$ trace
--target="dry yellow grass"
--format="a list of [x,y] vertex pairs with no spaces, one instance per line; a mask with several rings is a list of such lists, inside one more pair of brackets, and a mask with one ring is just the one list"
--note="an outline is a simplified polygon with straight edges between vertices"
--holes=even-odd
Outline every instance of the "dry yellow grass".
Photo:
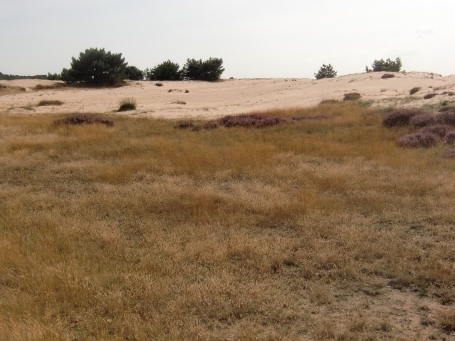
[[340,103],[268,112],[275,115],[336,115],[334,120],[314,121],[306,120],[259,129],[227,128],[194,131],[174,129],[171,121],[115,117],[115,125],[54,126],[52,116],[0,116],[0,340],[407,340],[440,339],[453,331],[453,293],[455,278],[453,241],[455,236],[453,161],[439,157],[439,149],[399,149],[394,142],[406,129],[382,129],[378,116],[355,104]]

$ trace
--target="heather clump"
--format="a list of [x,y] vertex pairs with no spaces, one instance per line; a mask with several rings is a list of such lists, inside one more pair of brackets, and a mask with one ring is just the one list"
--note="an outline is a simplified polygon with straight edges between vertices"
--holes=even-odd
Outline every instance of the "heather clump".
[[421,87],[414,87],[410,90],[409,94],[410,92],[410,95],[412,95],[416,93],[421,90]]
[[419,132],[417,133],[412,133],[404,135],[398,139],[397,143],[399,146],[416,148],[419,147],[429,147],[433,145],[437,142],[437,136],[433,135],[434,134],[424,133]]
[[453,130],[448,132],[447,132],[444,137],[444,142],[451,145],[455,144],[455,130]]
[[326,104],[335,104],[340,103],[340,101],[335,99],[326,99],[322,100],[319,104],[321,105]]
[[114,125],[113,120],[107,117],[101,115],[95,114],[74,114],[61,119],[54,120],[53,124],[60,125],[64,124],[67,125],[72,125],[93,124],[97,123],[104,124],[110,127]]
[[455,126],[455,112],[445,112],[439,115],[438,116],[438,122],[444,124]]
[[441,152],[441,156],[445,158],[455,158],[455,148],[450,148],[448,149],[447,149]]
[[231,115],[225,116],[219,119],[218,122],[221,125],[227,127],[241,126],[246,127],[257,127],[257,128],[275,125],[284,122],[293,122],[293,119],[283,117],[263,114],[259,114],[253,113],[254,114],[235,115],[237,116]]
[[412,117],[409,122],[412,126],[419,128],[429,126],[434,124],[437,123],[437,118],[435,115],[428,113],[423,113],[425,114],[420,114]]
[[[424,127],[419,130],[420,133],[428,134],[432,134],[437,136],[441,138],[445,137],[448,131],[449,131],[454,128],[448,125],[438,124],[434,124],[436,125],[432,125]],[[455,138],[455,133],[454,136]]]
[[194,121],[185,120],[183,121],[179,121],[175,123],[174,128],[177,129],[188,129],[192,128],[192,130],[195,126],[193,122]]
[[449,105],[445,106],[439,109],[439,112],[455,112],[455,106],[454,106]]
[[411,118],[418,115],[424,114],[423,110],[417,109],[395,109],[397,110],[390,111],[384,118],[382,123],[384,127],[404,126],[409,125]]
[[394,74],[386,73],[387,74],[383,74],[381,78],[382,79],[395,78],[395,75]]
[[215,129],[219,127],[220,126],[219,122],[215,120],[211,120],[211,121],[206,122],[203,127],[205,129]]

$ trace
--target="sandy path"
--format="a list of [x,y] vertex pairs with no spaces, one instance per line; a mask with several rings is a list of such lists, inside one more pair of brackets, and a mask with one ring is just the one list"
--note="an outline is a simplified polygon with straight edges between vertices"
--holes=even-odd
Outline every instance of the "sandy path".
[[[342,99],[345,93],[360,92],[363,100],[374,100],[376,105],[386,105],[397,104],[407,106],[415,106],[427,103],[438,103],[444,100],[455,101],[455,97],[442,93],[455,91],[455,75],[445,77],[435,74],[421,72],[395,73],[395,78],[381,80],[382,73],[376,73],[347,75],[331,79],[316,80],[308,79],[246,79],[230,80],[214,83],[192,81],[162,82],[162,87],[155,86],[155,82],[143,81],[132,81],[125,87],[110,89],[86,89],[67,87],[63,89],[41,90],[32,90],[37,84],[52,85],[54,81],[30,80],[0,81],[0,85],[11,87],[23,87],[26,91],[0,91],[0,114],[33,114],[82,112],[87,113],[112,113],[116,111],[120,99],[133,96],[138,102],[138,109],[123,114],[171,118],[194,117],[206,118],[231,114],[237,114],[280,107],[307,106],[315,105],[324,99]],[[61,106],[36,106],[40,100],[59,100],[65,103]],[[439,95],[429,100],[424,100],[423,95],[434,91]],[[422,87],[421,91],[410,97],[409,90],[414,87]],[[177,104],[178,100],[187,104]]]

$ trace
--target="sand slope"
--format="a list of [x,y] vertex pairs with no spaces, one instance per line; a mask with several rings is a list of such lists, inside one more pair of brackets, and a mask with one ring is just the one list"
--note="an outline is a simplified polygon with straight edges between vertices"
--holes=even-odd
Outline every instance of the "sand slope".
[[[192,81],[162,82],[162,87],[155,86],[156,82],[144,81],[131,81],[128,86],[117,88],[92,89],[68,87],[62,89],[34,90],[35,85],[53,85],[55,81],[29,80],[0,81],[0,85],[7,86],[0,88],[0,114],[22,114],[67,113],[80,112],[89,113],[114,113],[118,107],[119,100],[125,97],[134,97],[138,104],[137,110],[121,114],[171,118],[194,117],[205,118],[230,114],[237,114],[279,107],[308,106],[315,105],[324,99],[343,99],[343,94],[351,92],[360,92],[363,100],[373,100],[375,105],[386,106],[390,105],[415,106],[427,103],[438,103],[444,100],[455,101],[455,97],[443,92],[455,91],[455,75],[443,77],[437,74],[422,72],[395,73],[395,78],[381,79],[383,72],[346,75],[331,79],[316,80],[308,79],[247,79],[229,80],[213,83]],[[36,106],[40,100],[59,100],[65,103],[61,106]],[[409,90],[414,87],[422,87],[421,91],[409,97]],[[438,95],[428,100],[423,99],[424,95],[435,91]],[[179,101],[187,104],[178,104]]]

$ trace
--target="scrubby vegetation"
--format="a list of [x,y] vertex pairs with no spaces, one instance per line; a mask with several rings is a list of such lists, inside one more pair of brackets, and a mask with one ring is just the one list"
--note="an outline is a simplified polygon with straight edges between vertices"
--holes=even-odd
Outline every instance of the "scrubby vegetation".
[[97,114],[73,114],[66,117],[52,121],[56,125],[73,125],[94,124],[99,123],[110,127],[114,125],[113,120],[105,116]]
[[134,66],[127,66],[125,70],[125,75],[127,79],[132,80],[142,80],[144,79],[144,75],[143,71],[138,68]]
[[39,106],[60,106],[64,104],[62,101],[58,100],[42,100],[36,105]]
[[47,76],[45,75],[24,76],[18,75],[6,74],[2,74],[4,73],[0,72],[0,80],[7,80],[26,79],[47,79]]
[[181,72],[179,64],[168,60],[159,64],[153,68],[145,70],[145,79],[150,80],[158,80],[162,81],[165,80],[176,81],[181,79]]
[[137,104],[137,102],[135,98],[131,97],[126,97],[128,98],[124,98],[119,101],[119,107],[118,111],[120,112],[125,111],[136,110]]
[[386,73],[387,74],[383,74],[381,78],[382,79],[396,78],[395,77],[395,75],[394,74]]
[[409,125],[410,121],[413,117],[428,114],[420,109],[409,109],[403,108],[405,109],[396,109],[391,111],[386,114],[382,122],[383,126],[388,127],[402,126]]
[[333,68],[331,64],[325,65],[324,63],[315,75],[314,73],[316,80],[327,78],[333,78],[337,76],[337,73]]
[[182,78],[189,80],[215,81],[219,80],[223,72],[224,72],[223,61],[221,58],[209,58],[208,60],[202,61],[202,59],[198,60],[194,59],[187,59],[186,63],[182,69]]
[[437,141],[437,137],[430,133],[426,133],[418,132],[416,133],[412,133],[403,135],[403,136],[398,139],[398,144],[405,147],[429,147],[434,145]]
[[372,63],[372,69],[369,69],[367,65],[366,70],[366,72],[379,72],[383,71],[388,72],[400,72],[402,65],[401,59],[400,58],[396,58],[395,62],[389,58],[388,59],[384,61],[384,59],[376,60]]
[[429,93],[427,94],[422,98],[426,99],[430,99],[436,96],[438,94],[436,93]]
[[344,94],[344,99],[342,100],[347,101],[352,101],[357,100],[361,98],[361,95],[358,93],[346,93],[348,94]]
[[410,95],[412,95],[420,91],[421,89],[421,87],[413,87],[410,91]]
[[[256,129],[237,127],[198,130],[174,129],[175,121],[117,116],[111,129],[102,124],[52,124],[54,116],[0,116],[0,329],[2,338],[9,340],[392,340],[443,340],[452,332],[455,273],[453,252],[455,189],[453,174],[455,151],[437,142],[433,148],[397,148],[396,138],[415,129],[411,126],[381,127],[381,116],[372,110],[349,101],[312,107],[271,110],[254,114],[280,118],[287,122]],[[299,119],[331,116],[335,119]],[[195,120],[193,126],[209,123]]]

